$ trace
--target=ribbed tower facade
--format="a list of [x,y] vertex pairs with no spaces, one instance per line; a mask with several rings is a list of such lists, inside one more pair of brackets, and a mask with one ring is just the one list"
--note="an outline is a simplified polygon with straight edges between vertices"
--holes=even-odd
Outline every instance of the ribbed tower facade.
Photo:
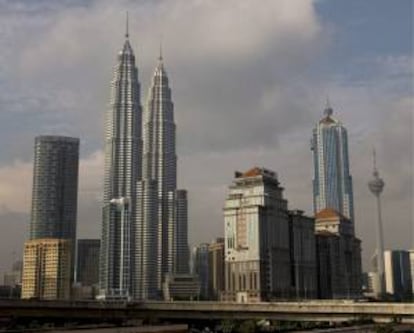
[[324,116],[313,130],[313,135],[311,143],[311,148],[313,152],[314,168],[313,193],[315,214],[326,208],[334,209],[354,222],[354,212],[352,182],[352,178],[350,174],[348,149],[347,132],[344,126],[336,119],[332,116],[333,110],[328,104],[324,111]]
[[141,178],[142,147],[141,132],[142,120],[140,98],[140,87],[134,53],[129,42],[127,29],[125,41],[122,49],[118,55],[111,85],[111,93],[110,104],[106,114],[104,191],[100,267],[100,284],[101,294],[106,297],[129,297],[133,291],[134,254],[135,244],[136,194],[137,181]]
[[188,272],[188,265],[184,268],[182,264],[177,264],[177,258],[184,255],[188,259],[187,234],[187,204],[186,191],[177,190],[176,127],[174,121],[174,107],[171,96],[167,74],[164,67],[162,56],[160,55],[158,64],[153,75],[143,121],[143,179],[141,188],[148,189],[155,185],[155,194],[147,190],[148,200],[151,204],[150,212],[155,215],[155,225],[150,225],[146,222],[148,228],[157,234],[153,243],[157,248],[155,260],[156,264],[157,286],[159,290],[166,274],[181,271]]

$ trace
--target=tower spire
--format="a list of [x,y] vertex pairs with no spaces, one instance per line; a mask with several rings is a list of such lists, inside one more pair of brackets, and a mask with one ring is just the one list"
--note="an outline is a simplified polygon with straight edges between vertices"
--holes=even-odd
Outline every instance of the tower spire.
[[333,111],[329,98],[329,96],[327,96],[325,110],[324,109],[324,114],[328,117],[332,115]]
[[159,62],[162,62],[163,60],[162,40],[162,35],[160,36],[159,49],[159,56],[158,58]]
[[330,101],[329,96],[327,96],[326,101],[326,107],[327,109],[331,108],[331,105]]
[[126,27],[125,38],[127,38],[128,40],[129,36],[129,21],[128,10],[126,13]]
[[163,60],[162,51],[162,44],[160,41],[159,50],[159,55],[158,60],[161,61]]

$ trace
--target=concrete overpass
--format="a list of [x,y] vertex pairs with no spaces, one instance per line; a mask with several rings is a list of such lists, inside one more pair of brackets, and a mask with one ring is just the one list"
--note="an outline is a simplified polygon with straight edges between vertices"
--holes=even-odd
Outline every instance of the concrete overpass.
[[42,319],[46,318],[50,320],[62,318],[68,321],[90,320],[95,321],[114,321],[123,322],[136,319],[149,320],[179,321],[186,322],[201,320],[246,319],[264,319],[294,321],[332,321],[336,322],[369,319],[379,322],[397,321],[403,323],[414,324],[414,303],[376,303],[372,302],[332,301],[283,302],[265,303],[249,303],[189,302],[136,302],[138,303],[83,301],[38,301],[16,300],[0,300],[0,319],[12,318],[16,319],[23,318]]

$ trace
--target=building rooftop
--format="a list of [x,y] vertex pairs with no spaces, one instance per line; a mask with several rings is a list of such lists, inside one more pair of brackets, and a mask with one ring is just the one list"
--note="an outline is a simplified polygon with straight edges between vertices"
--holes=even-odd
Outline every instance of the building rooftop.
[[348,220],[347,218],[337,211],[331,208],[326,208],[320,211],[315,214],[315,219],[322,219],[339,218]]
[[270,177],[275,178],[277,177],[276,173],[270,170],[266,169],[262,167],[254,167],[245,172],[236,171],[235,174],[235,178],[245,178],[261,176],[266,176]]

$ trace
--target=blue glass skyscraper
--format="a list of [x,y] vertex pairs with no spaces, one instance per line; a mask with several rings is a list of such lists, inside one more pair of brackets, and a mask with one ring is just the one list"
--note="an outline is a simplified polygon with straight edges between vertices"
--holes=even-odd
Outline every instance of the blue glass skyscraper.
[[348,149],[347,132],[344,126],[336,119],[332,116],[333,110],[328,103],[324,111],[324,116],[319,122],[314,129],[311,144],[311,148],[313,152],[314,168],[313,190],[314,206],[314,214],[326,208],[334,209],[354,222],[354,212],[352,182],[352,178],[350,174]]

